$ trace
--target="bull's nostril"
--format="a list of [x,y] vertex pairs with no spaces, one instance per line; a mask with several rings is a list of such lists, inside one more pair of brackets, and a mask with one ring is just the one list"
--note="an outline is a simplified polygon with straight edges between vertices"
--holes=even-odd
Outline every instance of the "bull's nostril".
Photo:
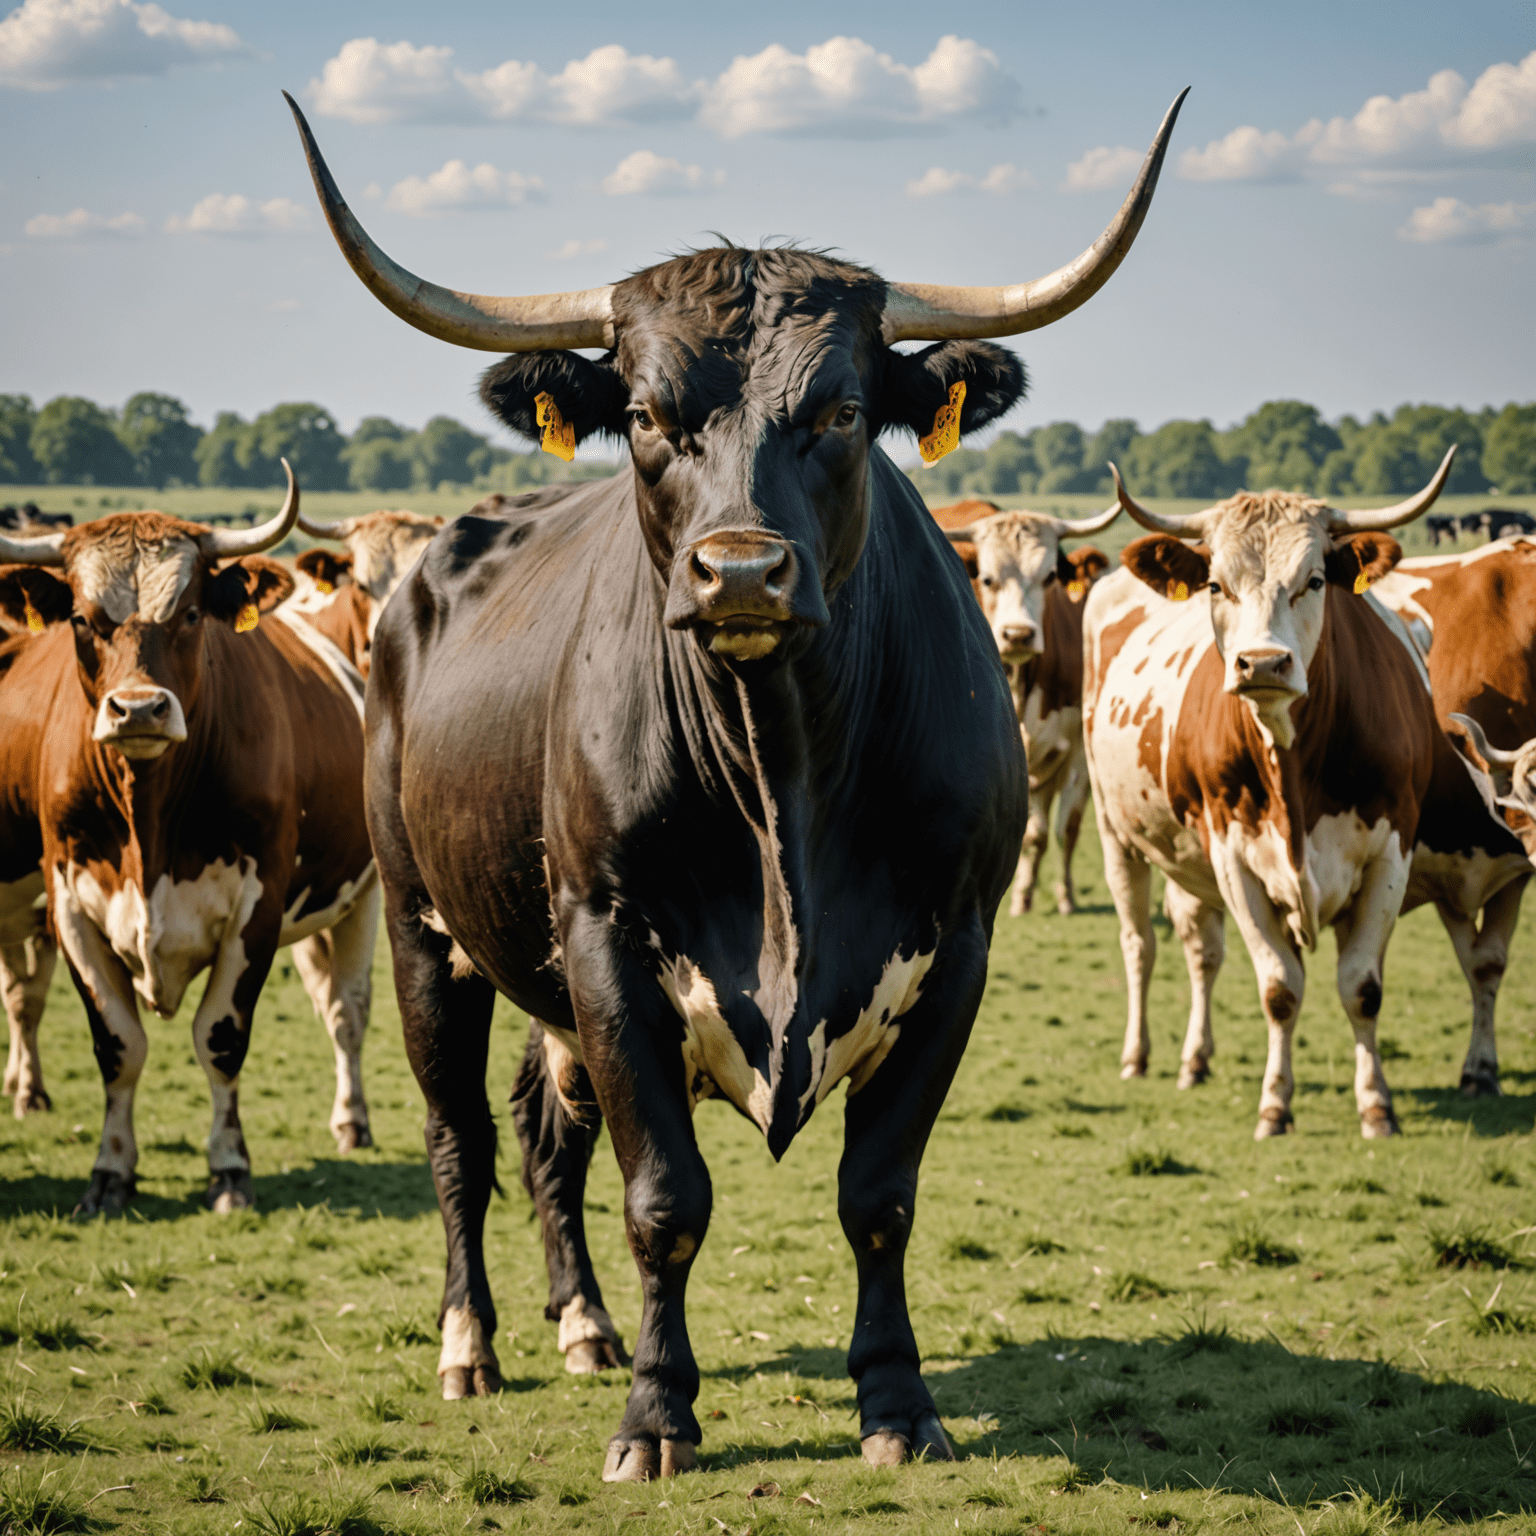
[[127,718],[128,710],[120,699],[109,696],[106,702],[108,713],[115,718],[120,719]]
[[716,582],[719,578],[718,573],[705,562],[698,551],[694,551],[690,559],[690,567],[692,575],[699,581],[707,585]]
[[162,696],[153,703],[150,713],[154,719],[164,719],[169,713],[169,699]]

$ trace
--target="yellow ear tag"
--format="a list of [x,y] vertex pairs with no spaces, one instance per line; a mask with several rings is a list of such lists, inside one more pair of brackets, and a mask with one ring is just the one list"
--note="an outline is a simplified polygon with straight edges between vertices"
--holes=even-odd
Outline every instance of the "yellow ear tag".
[[565,422],[552,396],[547,393],[540,393],[535,398],[537,424],[543,428],[541,443],[542,450],[569,462],[574,459],[575,443],[574,424]]
[[247,603],[240,611],[236,620],[234,627],[236,633],[245,633],[255,629],[259,622],[259,613],[257,607],[254,603]]
[[314,583],[317,591],[323,595],[329,595],[334,592],[335,588],[331,582],[321,579],[316,579]]
[[960,435],[960,416],[966,393],[965,381],[958,381],[950,387],[947,403],[937,411],[931,433],[919,439],[920,455],[925,463],[935,463],[958,446]]
[[1087,583],[1079,578],[1068,583],[1066,590],[1070,600],[1074,603],[1081,602],[1087,589]]
[[1353,588],[1355,595],[1359,595],[1364,593],[1370,585],[1370,580],[1366,572],[1362,571],[1356,577]]
[[1168,596],[1171,601],[1180,602],[1187,600],[1190,595],[1188,585],[1182,581],[1178,581],[1168,592]]
[[29,595],[24,594],[26,620],[29,631],[36,633],[42,632],[46,626],[42,617],[33,605]]

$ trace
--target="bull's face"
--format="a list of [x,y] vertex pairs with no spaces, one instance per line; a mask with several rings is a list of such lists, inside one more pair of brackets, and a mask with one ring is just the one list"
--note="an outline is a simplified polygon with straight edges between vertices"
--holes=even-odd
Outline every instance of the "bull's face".
[[[1081,601],[1091,580],[1108,565],[1102,553],[1090,546],[1069,551],[1062,545],[1063,520],[1027,511],[1002,512],[961,530],[975,547],[975,582],[981,605],[1003,661],[1009,665],[1026,663],[1040,654],[1044,643],[1044,614],[1047,589],[1053,582],[1062,584],[1074,601]],[[1094,527],[1102,526],[1103,518],[1092,520]]]

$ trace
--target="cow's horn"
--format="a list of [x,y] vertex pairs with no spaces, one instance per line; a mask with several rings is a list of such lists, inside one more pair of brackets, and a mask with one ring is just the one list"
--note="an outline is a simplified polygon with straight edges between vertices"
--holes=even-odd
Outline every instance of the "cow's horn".
[[286,537],[298,521],[300,498],[299,486],[286,458],[280,460],[287,476],[288,486],[284,505],[275,517],[252,528],[237,531],[213,529],[201,535],[199,542],[204,553],[216,559],[229,559],[257,553],[273,546]]
[[1335,533],[1380,531],[1402,525],[1420,516],[1435,502],[1446,483],[1458,445],[1453,444],[1448,450],[1430,483],[1414,496],[1388,507],[1374,510],[1330,511],[1329,530]]
[[13,539],[0,535],[0,563],[58,566],[64,565],[64,558],[62,550],[64,533],[55,533],[34,538]]
[[1136,502],[1125,488],[1118,469],[1111,461],[1108,466],[1114,479],[1119,507],[1126,511],[1137,523],[1151,531],[1170,534],[1180,538],[1198,538],[1204,535],[1207,512],[1182,515],[1166,515],[1153,513]]
[[1079,537],[1091,535],[1103,531],[1117,518],[1123,508],[1118,500],[1101,513],[1079,520],[1054,518],[1054,529],[1059,537]]
[[960,528],[953,528],[944,530],[947,538],[952,544],[975,542],[975,525],[967,525]]
[[302,138],[314,185],[334,237],[358,277],[388,309],[422,331],[452,344],[492,352],[613,346],[612,287],[544,295],[497,297],[454,291],[419,278],[394,262],[371,240],[342,197],[297,103],[284,91]]
[[301,512],[296,520],[296,525],[300,531],[313,538],[333,539],[340,540],[345,539],[353,530],[354,519],[346,518],[330,523],[317,522]]
[[1138,178],[1116,216],[1097,241],[1072,262],[1045,277],[1026,283],[994,287],[964,287],[893,282],[888,285],[883,315],[883,338],[889,343],[907,340],[1002,337],[1037,329],[1062,318],[1092,297],[1109,279],[1129,251],[1148,212],[1174,124],[1188,91],[1187,86],[1171,105],[1144,160]]
[[1520,750],[1498,749],[1489,743],[1479,723],[1471,717],[1460,713],[1452,713],[1448,718],[1461,726],[1478,754],[1492,767],[1513,767],[1520,756]]

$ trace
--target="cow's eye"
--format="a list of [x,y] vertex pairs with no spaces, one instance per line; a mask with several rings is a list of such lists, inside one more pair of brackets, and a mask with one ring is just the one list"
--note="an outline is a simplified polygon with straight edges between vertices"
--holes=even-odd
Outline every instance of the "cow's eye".
[[642,431],[652,431],[656,430],[654,421],[649,412],[643,409],[636,409],[630,413],[636,429]]
[[1322,589],[1325,584],[1324,576],[1320,575],[1314,575],[1309,580],[1307,584],[1307,590],[1315,592]]
[[1220,596],[1222,592],[1221,584],[1217,581],[1212,581],[1208,584],[1209,592],[1213,595]]
[[183,616],[184,624],[189,628],[195,625],[201,617],[199,609],[195,606],[191,606],[185,612]]
[[994,576],[988,575],[983,575],[980,579],[982,586],[990,589],[997,586],[997,582]]
[[859,416],[859,405],[855,402],[849,401],[842,405],[834,418],[837,426],[844,429],[852,427],[857,421]]

